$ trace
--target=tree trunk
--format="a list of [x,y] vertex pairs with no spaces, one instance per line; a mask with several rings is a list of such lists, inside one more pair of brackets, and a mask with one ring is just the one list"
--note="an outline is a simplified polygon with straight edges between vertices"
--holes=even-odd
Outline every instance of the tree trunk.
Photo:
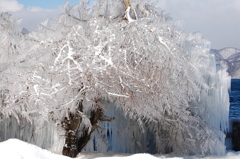
[[126,10],[129,6],[130,8],[130,0],[126,0]]
[[75,114],[70,112],[67,118],[66,116],[62,124],[63,127],[66,131],[65,145],[64,146],[62,152],[63,155],[71,157],[76,157],[79,152],[78,153],[77,144],[77,131],[78,127],[82,121],[81,113],[83,110],[82,102],[79,102],[79,105],[77,109]]
[[[72,157],[76,157],[81,150],[85,147],[89,140],[90,140],[92,132],[98,127],[98,121],[110,121],[114,119],[115,118],[110,118],[105,116],[101,108],[97,108],[96,110],[92,110],[90,116],[91,128],[89,127],[85,127],[81,130],[78,130],[78,128],[82,121],[82,117],[81,114],[83,111],[83,107],[82,102],[80,102],[75,114],[69,112],[69,117],[67,118],[66,116],[62,124],[63,128],[66,130],[66,134],[65,144],[63,148],[62,154],[66,156]],[[81,136],[77,136],[78,131],[82,131],[82,135]]]

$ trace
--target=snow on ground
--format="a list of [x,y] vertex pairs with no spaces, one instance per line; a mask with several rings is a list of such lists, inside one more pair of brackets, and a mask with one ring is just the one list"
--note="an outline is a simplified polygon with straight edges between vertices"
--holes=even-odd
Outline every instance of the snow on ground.
[[[8,140],[0,143],[0,159],[71,159],[71,158],[64,156],[52,153],[46,150],[44,150],[36,146],[22,141],[17,139],[10,139]],[[148,154],[134,154],[130,155],[126,154],[104,153],[82,153],[76,158],[79,159],[130,159],[198,159],[200,158],[195,156],[185,157],[169,157],[157,155],[155,156]],[[239,159],[240,157],[240,152],[229,152],[224,156],[219,157],[213,156],[203,158],[205,159]]]
[[60,155],[54,154],[46,150],[44,150],[36,146],[22,141],[17,139],[10,139],[8,140],[0,143],[0,159],[70,159],[70,158]]

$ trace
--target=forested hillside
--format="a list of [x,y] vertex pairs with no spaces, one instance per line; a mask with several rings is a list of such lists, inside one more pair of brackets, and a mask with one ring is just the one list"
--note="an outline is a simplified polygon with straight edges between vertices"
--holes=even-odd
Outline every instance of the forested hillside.
[[231,77],[236,79],[240,79],[240,49],[239,49],[228,47],[229,48],[224,48],[219,50],[213,49],[211,51],[216,57],[217,63],[226,68]]

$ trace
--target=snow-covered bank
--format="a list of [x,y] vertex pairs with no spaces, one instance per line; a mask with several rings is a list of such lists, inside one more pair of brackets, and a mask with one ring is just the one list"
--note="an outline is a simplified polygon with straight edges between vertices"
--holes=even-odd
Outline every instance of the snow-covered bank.
[[36,146],[22,141],[17,139],[10,139],[8,140],[0,143],[0,159],[56,159],[54,158],[61,159],[69,159],[69,157],[67,157],[60,155],[54,154],[49,151],[42,149]]
[[[22,141],[17,139],[10,139],[8,140],[0,143],[0,159],[71,159],[68,157],[56,154],[54,154],[46,150],[44,150],[36,146]],[[104,153],[85,153],[78,155],[77,159],[118,159],[122,158],[131,159],[139,159],[143,158],[148,159],[156,159],[154,158],[163,159],[167,159],[165,158],[172,159],[198,159],[200,158],[195,156],[185,157],[170,157],[158,155],[152,156],[154,155],[146,154],[124,154]],[[239,159],[240,157],[240,152],[230,152],[223,156],[219,157],[213,156],[209,157],[205,157],[205,159]]]

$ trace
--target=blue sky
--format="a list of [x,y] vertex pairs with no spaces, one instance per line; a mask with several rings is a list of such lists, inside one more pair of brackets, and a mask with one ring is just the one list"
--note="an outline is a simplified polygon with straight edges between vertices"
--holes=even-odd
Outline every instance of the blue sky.
[[[178,20],[183,20],[184,22],[183,30],[189,33],[192,32],[201,32],[204,38],[208,39],[212,44],[212,48],[219,49],[226,47],[231,47],[240,48],[240,0],[158,0],[161,7],[164,11],[170,15],[173,19]],[[20,27],[24,27],[30,30],[37,28],[37,25],[42,21],[46,19],[53,18],[57,17],[63,10],[62,6],[67,0],[0,0],[0,12],[4,11],[9,12],[16,18],[22,18],[22,22]],[[80,4],[78,0],[69,0],[70,5]]]
[[[18,0],[19,3],[24,5],[24,7],[31,7],[36,6],[47,9],[53,9],[63,5],[67,0],[22,0]],[[71,3],[69,4],[75,5],[73,4],[77,4],[80,2],[77,0],[68,0]]]

